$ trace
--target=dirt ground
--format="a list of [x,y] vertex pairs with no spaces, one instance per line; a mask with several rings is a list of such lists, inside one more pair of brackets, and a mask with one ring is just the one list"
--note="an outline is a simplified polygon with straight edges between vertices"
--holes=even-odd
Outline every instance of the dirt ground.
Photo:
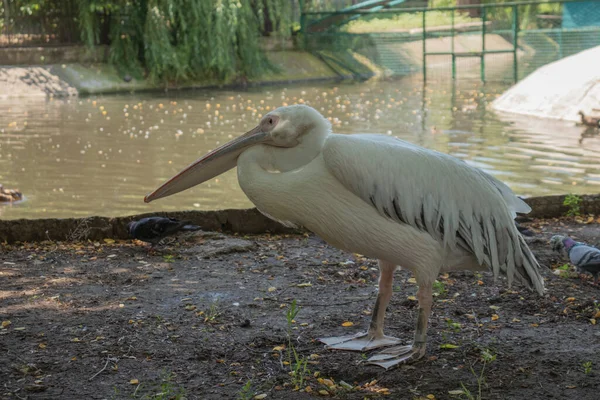
[[[315,338],[366,331],[375,298],[378,273],[376,261],[336,250],[313,235],[267,236],[230,236],[211,232],[183,238],[151,251],[141,242],[121,241],[0,245],[0,395],[7,399],[300,399],[319,397],[358,399],[368,398],[431,399],[468,398],[467,389],[475,399],[597,399],[599,391],[600,352],[599,289],[570,271],[553,270],[565,263],[549,251],[548,240],[553,233],[565,233],[594,245],[600,245],[600,227],[597,222],[564,219],[526,222],[537,235],[527,239],[542,265],[547,282],[547,294],[542,298],[519,287],[508,289],[503,279],[495,283],[490,274],[461,273],[440,277],[430,323],[427,355],[422,360],[387,371],[363,363],[370,353],[327,351]],[[398,271],[386,320],[386,333],[411,340],[416,320],[415,285],[406,271]],[[297,357],[288,366],[290,343],[306,370],[290,373]],[[288,325],[286,313],[295,299],[301,310]]]

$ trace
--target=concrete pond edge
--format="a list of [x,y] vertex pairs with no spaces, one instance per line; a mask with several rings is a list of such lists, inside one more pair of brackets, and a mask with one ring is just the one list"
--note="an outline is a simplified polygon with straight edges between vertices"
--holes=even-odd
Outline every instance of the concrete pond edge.
[[[112,239],[128,239],[127,224],[131,221],[150,216],[163,216],[190,221],[206,231],[219,231],[231,233],[250,234],[272,233],[277,234],[299,232],[299,230],[290,229],[266,217],[253,207],[252,209],[230,209],[210,211],[193,211],[159,212],[120,217],[108,217],[94,216],[85,218],[0,220],[0,243],[37,242],[48,240],[57,241],[74,241]],[[531,218],[553,218],[565,216],[570,207],[564,205],[565,195],[533,197],[524,199],[532,208],[532,212],[525,217]],[[600,193],[591,195],[580,195],[579,213],[600,215]]]

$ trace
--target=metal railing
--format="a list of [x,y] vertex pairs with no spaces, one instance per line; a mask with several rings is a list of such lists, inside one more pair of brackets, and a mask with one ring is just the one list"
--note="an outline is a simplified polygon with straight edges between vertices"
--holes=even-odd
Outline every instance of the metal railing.
[[0,4],[0,47],[17,47],[50,46],[77,43],[81,41],[77,17],[77,9],[73,0],[67,0],[56,3],[55,7],[49,7],[43,10],[33,6],[25,8],[24,3],[11,0],[3,0]]
[[[600,1],[565,0],[523,1],[432,8],[420,7],[347,10],[331,12],[306,12],[302,14],[301,23],[305,48],[325,59],[335,58],[340,63],[340,54],[347,50],[365,56],[395,75],[404,75],[421,71],[424,81],[435,70],[446,70],[453,80],[457,78],[459,69],[469,69],[473,77],[473,70],[478,70],[478,78],[484,81],[488,80],[488,71],[498,69],[502,65],[501,79],[516,81],[540,66],[591,47],[600,45]],[[328,27],[324,27],[324,21],[333,21]],[[361,68],[352,64],[347,70]]]

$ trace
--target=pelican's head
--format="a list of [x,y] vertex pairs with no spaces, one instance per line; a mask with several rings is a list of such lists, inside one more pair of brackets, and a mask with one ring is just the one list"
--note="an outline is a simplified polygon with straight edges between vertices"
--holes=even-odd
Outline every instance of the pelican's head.
[[293,148],[317,136],[322,137],[329,133],[332,125],[317,110],[305,105],[294,105],[292,106],[280,107],[265,115],[254,129],[210,152],[193,163],[166,182],[154,191],[146,196],[144,201],[148,202],[180,192],[204,182],[227,171],[236,166],[237,160],[241,153],[254,145],[261,144],[282,148]]

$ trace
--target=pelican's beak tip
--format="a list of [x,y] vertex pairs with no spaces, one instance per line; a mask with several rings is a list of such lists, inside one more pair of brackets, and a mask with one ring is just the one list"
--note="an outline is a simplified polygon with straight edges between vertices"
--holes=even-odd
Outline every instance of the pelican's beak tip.
[[150,203],[152,200],[151,195],[149,194],[144,197],[144,202],[146,203]]

